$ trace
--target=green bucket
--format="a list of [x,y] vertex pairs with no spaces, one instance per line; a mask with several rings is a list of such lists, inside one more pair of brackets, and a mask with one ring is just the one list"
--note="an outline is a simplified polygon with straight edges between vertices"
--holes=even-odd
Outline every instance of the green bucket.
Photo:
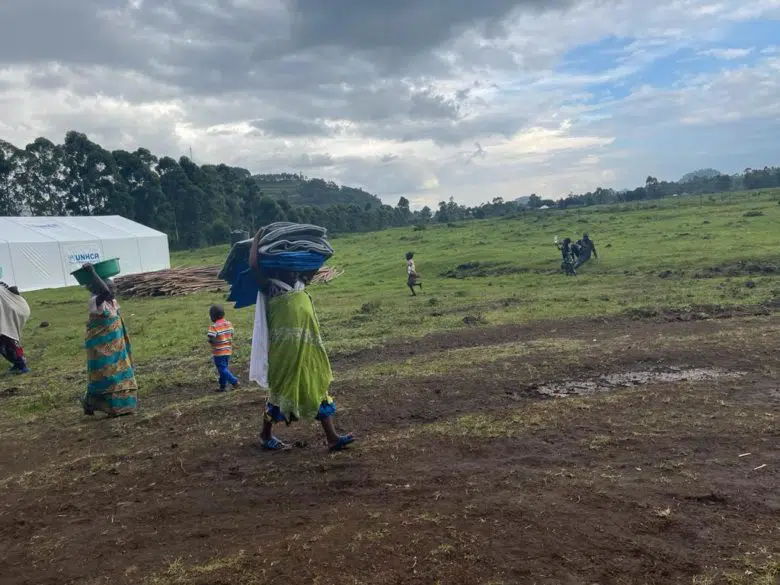
[[[97,274],[102,279],[112,278],[120,273],[119,258],[112,258],[94,264],[94,268]],[[87,285],[91,284],[91,274],[83,268],[83,267],[71,273],[80,285]]]

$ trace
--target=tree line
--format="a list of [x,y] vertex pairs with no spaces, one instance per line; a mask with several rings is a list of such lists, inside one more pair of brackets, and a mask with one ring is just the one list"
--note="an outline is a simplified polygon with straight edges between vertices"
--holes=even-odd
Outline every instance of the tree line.
[[515,200],[506,200],[502,197],[495,197],[490,201],[475,207],[460,206],[452,198],[447,202],[440,202],[433,219],[439,222],[450,222],[468,219],[480,219],[507,215],[524,211],[545,208],[563,209],[658,199],[675,196],[700,195],[746,190],[775,188],[780,187],[780,167],[772,167],[760,169],[746,168],[743,173],[728,175],[717,172],[695,172],[687,174],[681,181],[661,181],[649,175],[643,185],[631,190],[618,190],[600,187],[591,192],[580,194],[571,193],[558,200],[544,199],[535,194]]
[[190,248],[228,242],[232,230],[253,232],[271,221],[284,220],[317,223],[337,232],[361,231],[409,224],[409,208],[384,206],[379,198],[363,190],[291,173],[253,175],[246,169],[224,165],[198,165],[188,158],[155,157],[148,149],[107,151],[81,133],[70,131],[62,144],[55,144],[42,137],[21,149],[0,140],[0,216],[120,215],[167,233],[173,248]]
[[573,207],[637,201],[687,194],[708,194],[735,190],[780,187],[780,168],[747,169],[737,175],[725,175],[711,169],[690,173],[677,182],[660,181],[650,175],[643,185],[631,190],[600,188],[584,194],[570,194],[558,200],[544,199],[534,194],[515,200],[506,200],[500,196],[475,207],[462,206],[451,198],[435,207],[412,211],[408,200],[402,196],[395,207],[383,204],[379,198],[365,191],[293,173],[253,175],[246,169],[224,165],[198,165],[188,158],[157,157],[146,149],[107,151],[81,133],[70,131],[61,146],[41,137],[21,150],[0,140],[0,216],[29,215],[41,216],[118,214],[167,233],[172,248],[197,248],[205,245],[227,243],[232,229],[255,233],[258,228],[271,222],[284,220],[322,225],[334,233],[364,232],[411,225],[422,227],[432,222],[443,223],[500,216],[546,207],[563,209]]

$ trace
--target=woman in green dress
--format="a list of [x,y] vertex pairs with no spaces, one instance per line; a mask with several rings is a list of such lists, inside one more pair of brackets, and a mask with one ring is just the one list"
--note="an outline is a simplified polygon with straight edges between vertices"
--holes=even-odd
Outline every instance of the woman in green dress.
[[84,268],[90,272],[92,282],[87,286],[92,295],[89,301],[89,316],[86,328],[86,340],[88,383],[86,392],[82,401],[85,415],[92,415],[97,411],[101,411],[113,417],[131,414],[137,409],[137,385],[134,373],[130,342],[125,325],[120,313],[119,303],[115,300],[115,289],[113,281],[101,279],[91,264],[85,264]]
[[328,392],[333,379],[331,367],[320,333],[320,328],[311,297],[303,288],[308,276],[292,272],[278,271],[268,281],[263,293],[267,299],[268,355],[268,381],[269,391],[261,437],[263,449],[272,450],[283,450],[290,447],[273,435],[273,424],[280,422],[290,423],[300,419],[316,419],[321,423],[330,450],[341,450],[355,440],[352,434],[340,435],[336,432],[333,420],[337,407]]

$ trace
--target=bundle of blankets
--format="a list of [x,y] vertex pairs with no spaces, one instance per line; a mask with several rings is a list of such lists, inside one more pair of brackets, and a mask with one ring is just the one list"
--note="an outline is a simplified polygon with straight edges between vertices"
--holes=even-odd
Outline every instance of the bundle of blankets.
[[317,272],[333,254],[333,249],[328,241],[326,229],[315,225],[286,222],[276,222],[262,228],[253,239],[245,240],[234,244],[218,276],[231,285],[227,300],[234,303],[235,309],[255,305],[260,288],[255,267],[250,266],[251,247],[257,241],[257,267],[260,274],[269,274],[279,270],[302,273]]

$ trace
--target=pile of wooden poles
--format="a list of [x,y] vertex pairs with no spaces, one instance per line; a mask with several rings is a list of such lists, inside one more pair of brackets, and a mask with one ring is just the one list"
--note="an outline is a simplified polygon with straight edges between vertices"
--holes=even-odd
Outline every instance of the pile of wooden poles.
[[218,292],[228,291],[228,284],[218,278],[219,266],[208,266],[206,267],[183,267],[118,277],[115,279],[118,295],[126,297],[170,296],[181,296],[201,291]]
[[[216,275],[220,272],[220,266],[208,266],[206,267],[182,267],[118,277],[114,279],[119,296],[127,297],[181,296],[199,292],[227,292],[230,286]],[[312,280],[311,284],[325,284],[342,275],[343,270],[325,266],[321,268]]]
[[311,284],[326,284],[344,274],[344,271],[339,269],[326,266],[323,266],[318,272],[311,280]]

